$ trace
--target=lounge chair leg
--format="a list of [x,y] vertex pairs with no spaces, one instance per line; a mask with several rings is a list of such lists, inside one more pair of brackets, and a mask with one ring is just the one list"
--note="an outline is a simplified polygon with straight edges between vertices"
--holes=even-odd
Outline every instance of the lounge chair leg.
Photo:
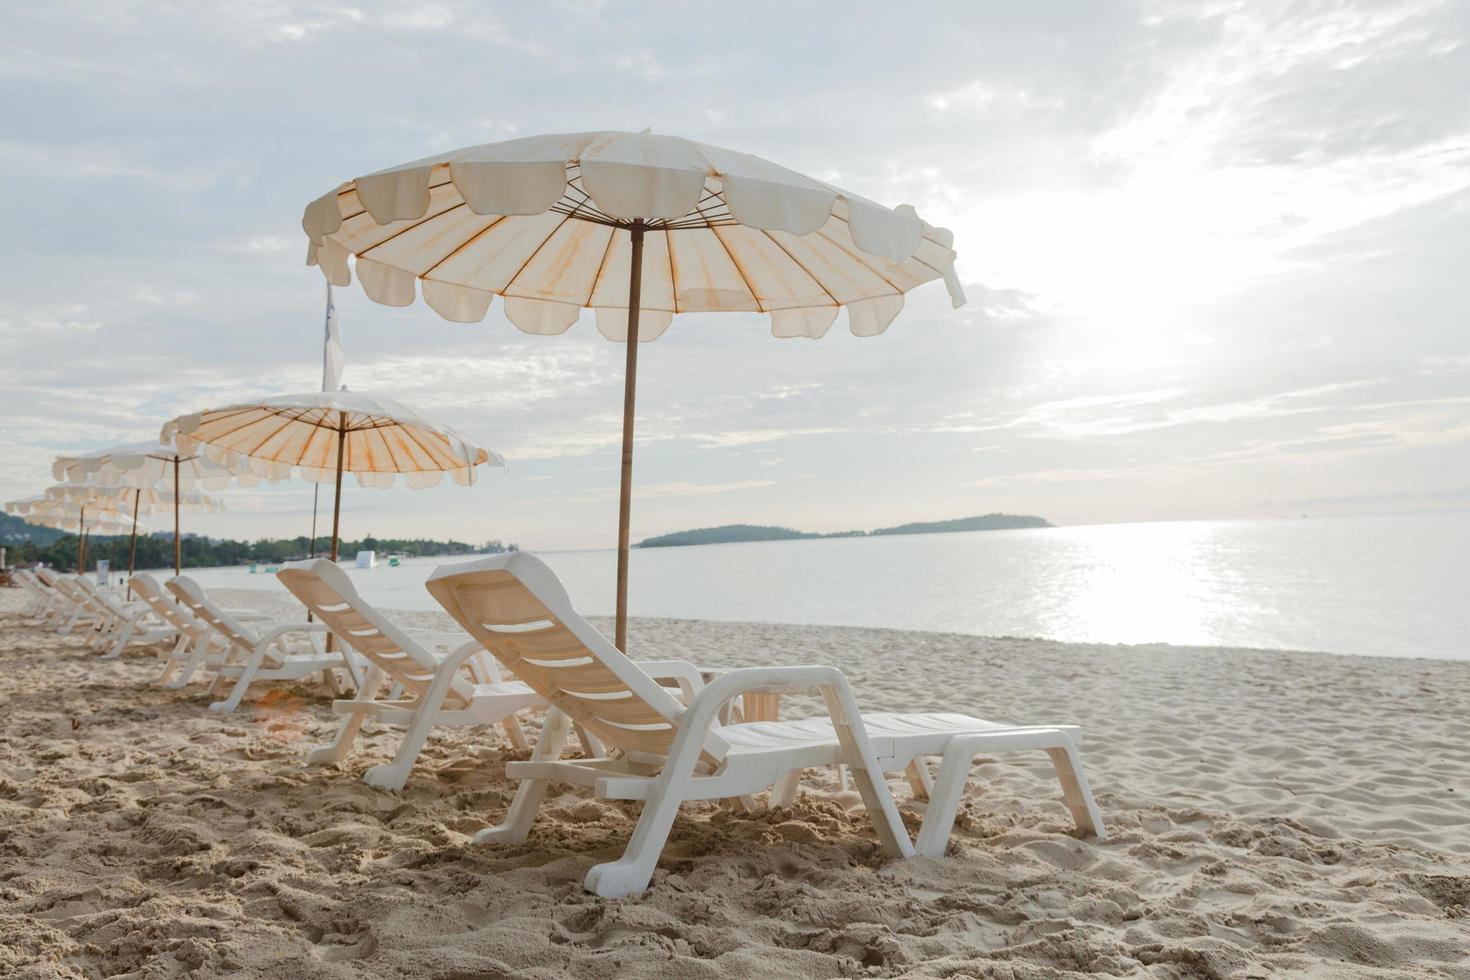
[[136,630],[137,619],[130,619],[119,633],[115,642],[109,651],[102,659],[116,659],[120,656]]
[[773,785],[769,794],[769,806],[773,808],[786,807],[794,803],[799,795],[803,770],[791,770],[780,777]]
[[[248,689],[264,658],[266,645],[261,645],[254,650],[242,670],[239,678],[233,687],[229,696],[224,700],[211,703],[208,708],[215,711],[232,712],[237,709]],[[219,678],[223,680],[223,673]]]
[[[500,825],[479,831],[473,838],[475,843],[504,843],[517,844],[525,841],[550,781],[539,779],[528,779],[521,782],[504,820]],[[532,755],[532,761],[546,761],[560,758],[570,727],[568,717],[554,707],[547,711],[541,732]]]
[[914,798],[920,800],[928,800],[934,785],[925,761],[922,757],[915,757],[909,764],[904,772]]
[[[306,765],[337,765],[346,758],[365,721],[366,711],[354,711],[345,715],[332,742],[309,751],[306,758]],[[372,700],[380,689],[384,675],[382,669],[375,665],[370,668],[363,687],[359,690],[357,700]]]
[[517,717],[511,714],[500,723],[514,749],[524,751],[530,749],[530,743]]
[[436,717],[443,699],[430,702],[422,698],[405,732],[403,740],[391,763],[371,767],[363,775],[364,782],[377,788],[396,791],[403,788],[422,749],[436,723]]
[[1070,739],[1064,739],[1066,743],[1063,747],[1045,749],[1052,761],[1062,787],[1064,801],[1072,815],[1078,830],[1102,840],[1106,837],[1102,817],[1089,786],[1085,772]]
[[678,773],[676,779],[658,780],[665,785],[652,789],[630,840],[622,857],[616,861],[596,865],[590,869],[583,883],[584,889],[603,898],[617,898],[640,893],[646,889],[678,812],[683,796],[677,784],[687,782],[688,773]]
[[184,663],[180,676],[165,686],[171,688],[182,688],[186,686],[199,665],[204,662],[213,643],[214,634],[210,633],[194,640],[192,646],[192,650],[188,658]]
[[162,670],[155,680],[155,684],[166,686],[170,677],[182,665],[184,652],[187,648],[190,641],[188,635],[181,633],[178,637],[176,644],[166,660]]

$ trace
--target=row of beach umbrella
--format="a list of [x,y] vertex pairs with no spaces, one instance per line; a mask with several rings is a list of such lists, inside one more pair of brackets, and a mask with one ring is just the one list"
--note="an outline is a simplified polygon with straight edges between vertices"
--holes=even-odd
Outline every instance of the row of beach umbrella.
[[[410,306],[418,295],[443,319],[478,323],[499,295],[506,318],[527,334],[560,335],[591,308],[600,334],[625,346],[616,593],[616,645],[625,650],[638,346],[664,334],[676,313],[743,312],[765,315],[776,338],[821,338],[843,308],[854,336],[880,335],[903,308],[906,293],[925,282],[943,279],[955,307],[964,303],[951,232],[924,222],[907,204],[891,208],[755,156],[646,130],[549,134],[443,152],[346,181],[307,205],[301,222],[308,239],[307,264],[318,266],[331,287],[358,281],[369,299],[390,306]],[[460,485],[473,484],[478,464],[503,465],[500,457],[406,405],[385,398],[331,389],[320,393],[272,397],[183,415],[163,426],[160,447],[125,447],[57,461],[67,480],[139,487],[171,484],[176,504],[185,488],[217,489],[233,481],[299,478],[335,485],[332,557],[337,558],[341,478],[351,472],[362,486],[434,486],[447,474]]]

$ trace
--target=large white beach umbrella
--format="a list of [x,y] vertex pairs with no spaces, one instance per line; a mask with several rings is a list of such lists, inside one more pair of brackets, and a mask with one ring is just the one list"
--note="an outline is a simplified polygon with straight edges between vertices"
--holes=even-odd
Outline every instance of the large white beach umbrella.
[[180,509],[210,509],[189,505],[188,490],[200,486],[214,490],[222,489],[234,480],[242,486],[254,486],[261,478],[249,472],[236,473],[207,458],[197,450],[182,450],[172,443],[143,442],[112,447],[80,454],[58,456],[52,466],[54,478],[80,484],[142,488],[170,487],[175,501],[179,501],[181,506],[174,509],[174,566],[176,576],[181,570]]
[[626,614],[637,343],[660,337],[676,313],[746,311],[768,315],[773,336],[821,338],[845,306],[850,332],[867,337],[882,333],[902,308],[907,290],[942,277],[956,307],[964,302],[949,231],[927,224],[907,205],[891,208],[751,155],[671,136],[611,131],[537,136],[445,152],[350,180],[307,205],[302,224],[310,240],[308,257],[334,285],[350,284],[349,256],[368,298],[393,307],[411,304],[419,287],[426,303],[443,317],[456,322],[479,322],[499,294],[507,317],[528,334],[562,334],[590,307],[603,336],[626,344],[618,548],[616,644],[626,650]]
[[344,472],[353,474],[361,486],[392,487],[400,474],[409,488],[428,488],[439,484],[447,473],[457,485],[473,484],[479,464],[504,466],[504,459],[408,405],[374,395],[342,390],[270,397],[179,416],[164,425],[160,438],[186,451],[196,450],[227,469],[273,480],[288,478],[294,469],[304,479],[316,483],[335,482],[331,559],[338,559],[341,486]]

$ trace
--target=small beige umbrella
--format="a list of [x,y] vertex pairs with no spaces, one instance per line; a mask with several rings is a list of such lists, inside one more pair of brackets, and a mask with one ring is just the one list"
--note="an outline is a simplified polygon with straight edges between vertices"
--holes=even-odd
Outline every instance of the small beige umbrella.
[[400,474],[409,488],[438,486],[446,472],[457,485],[473,484],[479,464],[504,466],[503,458],[413,408],[385,398],[343,390],[270,397],[179,416],[164,425],[160,439],[174,443],[183,451],[197,451],[229,470],[272,480],[288,478],[295,469],[303,479],[316,483],[335,482],[331,560],[338,559],[341,488],[344,472],[353,474],[361,486],[392,487]]
[[483,320],[495,295],[502,296],[505,314],[519,329],[532,334],[562,334],[590,307],[602,335],[626,345],[619,516],[615,643],[625,650],[637,343],[660,337],[676,312],[743,311],[767,314],[775,337],[823,337],[844,307],[852,334],[869,337],[883,332],[904,305],[904,294],[924,282],[943,278],[956,307],[964,302],[949,231],[925,223],[907,204],[892,209],[749,154],[665,135],[611,131],[544,135],[444,152],[347,181],[306,206],[302,224],[310,240],[308,257],[334,285],[350,284],[349,256],[356,256],[356,275],[370,299],[390,306],[409,306],[420,288],[426,303],[446,319],[464,323]]
[[[46,494],[55,499],[76,502],[94,509],[102,508],[125,514],[127,502],[131,501],[132,521],[140,515],[171,508],[174,519],[174,540],[175,574],[181,573],[180,510],[217,512],[225,509],[223,501],[197,490],[161,489],[155,486],[108,485],[87,482],[58,484],[47,489]],[[128,573],[130,579],[135,568],[136,533],[130,535]]]
[[[52,467],[55,479],[94,485],[149,488],[159,485],[171,486],[175,500],[185,501],[189,489],[198,486],[218,490],[235,480],[242,486],[253,486],[260,480],[252,474],[235,474],[196,451],[185,452],[170,444],[144,442],[111,447],[86,453],[58,456]],[[180,508],[176,507],[174,513],[174,566],[176,576],[181,570]]]
[[123,502],[121,498],[88,500],[68,497],[54,492],[61,488],[52,487],[46,492],[6,503],[5,510],[33,524],[68,531],[75,529],[77,536],[77,571],[82,571],[85,565],[86,541],[90,533],[114,534],[146,532],[146,527],[120,509]]

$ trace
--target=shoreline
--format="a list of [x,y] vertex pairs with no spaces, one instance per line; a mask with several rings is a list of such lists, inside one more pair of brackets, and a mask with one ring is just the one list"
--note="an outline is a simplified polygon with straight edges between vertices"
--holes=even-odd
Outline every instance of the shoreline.
[[[680,624],[715,624],[723,626],[780,629],[784,628],[853,631],[860,633],[909,634],[948,639],[1042,644],[1091,650],[1112,649],[1169,651],[1192,654],[1222,653],[1232,656],[1248,655],[1340,658],[1391,663],[1458,664],[1470,671],[1470,660],[1445,657],[1340,652],[1283,647],[1260,647],[1224,644],[1180,644],[1161,641],[1136,643],[1062,640],[1039,636],[969,633],[938,629],[934,630],[830,623],[793,623],[766,621],[665,616],[629,616],[629,623]],[[210,589],[211,593],[248,605],[252,599],[263,609],[286,615],[300,607],[285,589],[227,587]],[[389,616],[407,618],[442,616],[443,628],[459,629],[449,616],[436,610],[415,610],[386,606],[378,607]],[[613,617],[608,615],[586,615],[588,620],[610,634]],[[282,599],[279,604],[263,600]]]

